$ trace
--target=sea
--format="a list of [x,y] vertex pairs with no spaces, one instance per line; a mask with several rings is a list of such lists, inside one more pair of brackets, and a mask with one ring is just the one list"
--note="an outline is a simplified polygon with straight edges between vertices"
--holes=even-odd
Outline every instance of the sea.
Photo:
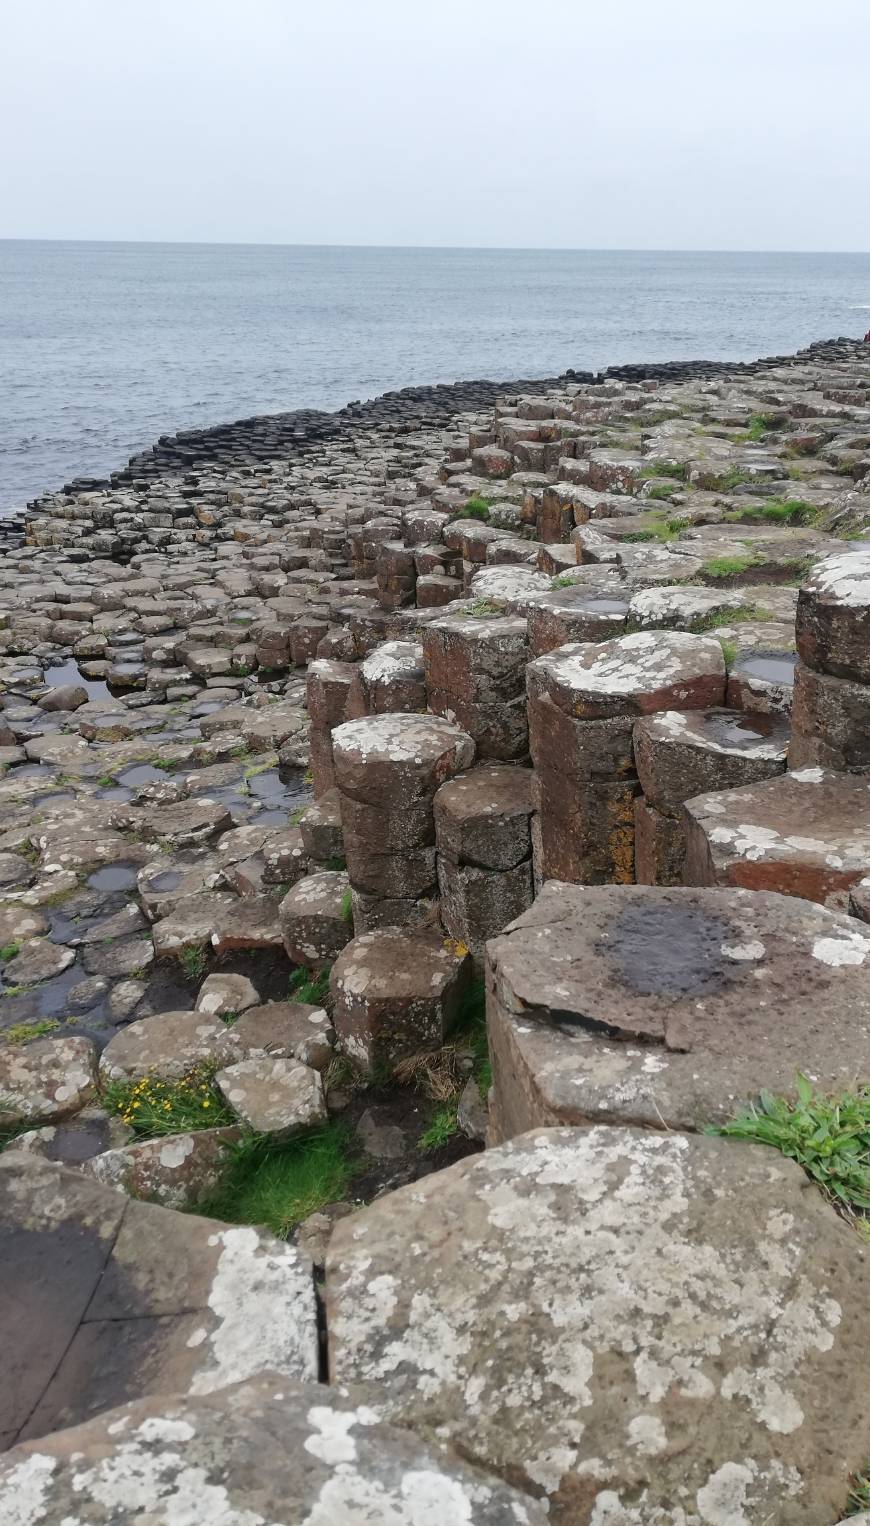
[[103,476],[163,433],[295,408],[337,409],[347,402],[409,385],[477,378],[514,379],[631,362],[686,358],[743,359],[792,351],[817,339],[863,334],[870,326],[870,254],[636,252],[227,245],[0,240],[0,511],[9,511],[77,476]]

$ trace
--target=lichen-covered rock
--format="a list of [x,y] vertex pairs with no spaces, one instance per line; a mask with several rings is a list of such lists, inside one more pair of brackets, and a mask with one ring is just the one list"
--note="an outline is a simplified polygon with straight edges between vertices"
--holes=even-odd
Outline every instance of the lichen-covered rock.
[[0,1515],[19,1526],[88,1522],[90,1526],[141,1526],[147,1514],[149,1526],[286,1526],[527,1526],[546,1526],[544,1506],[442,1450],[380,1420],[377,1393],[294,1382],[275,1372],[205,1396],[187,1397],[162,1395],[128,1404],[71,1429],[17,1447],[0,1461]]
[[205,1063],[229,1064],[241,1056],[241,1045],[233,1029],[219,1019],[201,1011],[178,1011],[158,1014],[130,1023],[112,1038],[100,1057],[100,1074],[109,1079],[139,1078],[150,1074],[166,1079],[178,1079],[193,1067]]
[[236,974],[213,973],[206,978],[199,990],[196,1000],[196,1010],[213,1017],[222,1017],[233,1013],[237,1015],[259,1004],[260,996],[248,977]]
[[283,945],[288,957],[297,964],[316,969],[329,965],[353,936],[353,924],[349,909],[350,884],[347,874],[340,871],[323,871],[303,877],[285,896],[278,909]]
[[335,1036],[333,1027],[324,1008],[307,1003],[288,1001],[266,1003],[247,1009],[235,1025],[234,1031],[246,1056],[261,1053],[284,1059],[294,1058],[305,1065],[322,1071],[332,1057]]
[[863,1242],[808,1185],[799,1167],[769,1149],[708,1137],[606,1128],[532,1133],[393,1193],[336,1226],[327,1254],[327,1305],[332,1379],[377,1384],[386,1417],[461,1445],[464,1456],[548,1500],[550,1526],[757,1526],[766,1519],[807,1526],[835,1520],[844,1507],[849,1475],[870,1454],[870,1425],[860,1353],[867,1340],[870,1270]]
[[330,985],[333,1001],[333,1019],[341,1048],[359,1065],[369,1068],[380,1063],[392,1063],[406,1055],[439,1048],[459,1015],[460,1003],[471,971],[467,950],[432,933],[383,930],[360,935],[344,949],[331,970]]
[[689,799],[682,809],[687,848],[685,872],[686,884],[731,886],[782,891],[838,909],[846,909],[850,888],[870,872],[870,781],[865,777],[840,774],[809,766],[762,782]]
[[294,1060],[264,1054],[239,1061],[216,1073],[215,1083],[227,1102],[242,1122],[255,1132],[288,1138],[325,1121],[327,1114],[321,1075],[317,1070]]
[[194,1208],[214,1195],[229,1162],[228,1146],[238,1139],[240,1130],[231,1126],[171,1134],[152,1139],[136,1140],[94,1155],[84,1163],[82,1169],[96,1180],[134,1198],[181,1210]]
[[132,1199],[82,1174],[10,1149],[0,1159],[0,1233],[6,1298],[0,1305],[0,1333],[6,1376],[0,1388],[0,1446],[80,1421],[119,1403],[157,1392],[205,1394],[270,1369],[289,1378],[314,1379],[318,1370],[318,1339],[311,1263],[301,1252],[250,1226],[231,1226]]
[[83,1036],[54,1039],[42,1039],[22,1047],[0,1044],[0,1128],[53,1123],[80,1111],[95,1095],[97,1053],[93,1043]]
[[799,593],[796,620],[796,642],[801,658],[810,668],[864,684],[870,683],[870,550],[864,545],[835,554],[818,563]]

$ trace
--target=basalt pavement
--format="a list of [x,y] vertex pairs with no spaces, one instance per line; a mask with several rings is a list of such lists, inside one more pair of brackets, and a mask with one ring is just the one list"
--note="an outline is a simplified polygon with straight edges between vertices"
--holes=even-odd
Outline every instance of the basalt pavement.
[[[868,1243],[789,1159],[709,1132],[763,1090],[792,1096],[798,1071],[826,1093],[870,1082],[870,346],[843,339],[747,366],[638,367],[543,382],[422,389],[328,415],[292,415],[164,440],[107,481],[70,484],[6,524],[0,558],[0,1350],[0,1521],[26,1526],[718,1526],[835,1526],[870,1459]],[[240,1140],[308,1141],[339,1115],[352,1120],[365,1166],[353,1190],[284,1237],[208,1215]],[[151,1134],[135,1126],[132,1089],[184,1082],[196,1074],[221,1109],[220,1124]],[[460,1131],[441,1154],[416,1149],[433,1105],[394,1100],[451,1064]],[[489,1059],[456,1041],[484,982]]]

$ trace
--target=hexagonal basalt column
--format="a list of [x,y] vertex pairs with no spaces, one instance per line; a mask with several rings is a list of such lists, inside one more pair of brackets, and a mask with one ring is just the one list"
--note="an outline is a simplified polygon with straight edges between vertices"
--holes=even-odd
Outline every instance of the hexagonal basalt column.
[[307,677],[307,704],[311,724],[309,737],[311,768],[315,795],[319,796],[335,786],[331,733],[333,729],[346,719],[348,699],[356,670],[355,664],[326,659],[318,659],[309,665]]
[[353,1061],[367,1069],[380,1064],[392,1064],[409,1055],[440,1048],[459,1015],[461,1000],[470,977],[471,960],[438,934],[384,930],[359,935],[341,954],[333,967],[330,983],[333,1000],[333,1019],[340,1046]]
[[437,882],[433,798],[439,786],[473,762],[475,745],[470,737],[442,717],[397,713],[347,722],[333,733],[333,747],[346,859],[352,887],[372,916],[377,916],[377,902],[396,902],[393,913],[400,923],[409,915],[417,898],[433,895]]
[[555,589],[530,605],[528,613],[529,642],[532,654],[537,657],[565,644],[588,641],[599,642],[621,635],[625,629],[629,607],[628,602],[619,596],[618,587],[612,591],[580,585]]
[[866,1070],[870,1024],[870,929],[855,919],[794,898],[764,892],[648,887],[576,887],[552,882],[544,887],[534,906],[487,946],[487,1022],[493,1069],[490,1130],[497,1141],[537,1126],[595,1121],[692,1131],[723,1122],[762,1088],[792,1095],[797,1071],[809,1072],[824,1091],[839,1091]]
[[426,691],[422,646],[416,642],[402,641],[387,641],[376,647],[358,665],[351,686],[347,707],[347,719],[355,719],[374,714],[426,711]]
[[870,722],[870,548],[864,546],[828,558],[818,564],[799,594],[795,634],[801,661],[795,675],[793,738],[789,759],[791,767],[819,766],[848,770],[866,769],[870,764],[868,729]]
[[422,634],[429,709],[456,722],[474,739],[479,757],[511,761],[523,757],[529,748],[525,701],[525,670],[529,655],[526,619],[512,616],[485,618],[458,615],[434,620]]
[[684,883],[695,885],[743,886],[753,890],[768,889],[811,900],[836,909],[846,909],[851,888],[870,873],[870,779],[809,767],[738,789],[694,797],[683,806],[687,847]]
[[698,709],[722,703],[726,670],[718,641],[677,632],[635,633],[600,644],[572,644],[560,648],[530,664],[527,670],[530,747],[535,768],[536,852],[540,879],[556,878],[577,883],[628,883],[634,879],[634,801],[639,792],[632,746],[632,727],[636,716],[669,709]]
[[667,711],[634,723],[634,755],[643,796],[635,802],[636,848],[636,880],[642,884],[682,884],[685,843],[681,821],[681,807],[686,800],[707,790],[725,790],[784,773],[789,732],[786,724],[764,716],[751,716],[725,709],[683,712]]
[[530,825],[532,773],[529,769],[486,763],[440,787],[434,802],[442,924],[446,932],[479,954],[487,941],[530,905],[533,898]]

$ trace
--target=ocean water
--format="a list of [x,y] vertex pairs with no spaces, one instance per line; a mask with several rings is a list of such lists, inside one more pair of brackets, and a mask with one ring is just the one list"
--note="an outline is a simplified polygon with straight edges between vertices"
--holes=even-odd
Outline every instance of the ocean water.
[[77,475],[103,475],[162,433],[297,407],[332,408],[400,386],[477,377],[543,376],[633,361],[684,358],[755,358],[842,334],[860,335],[870,326],[870,255],[503,251],[11,241],[0,241],[0,507],[8,509]]

